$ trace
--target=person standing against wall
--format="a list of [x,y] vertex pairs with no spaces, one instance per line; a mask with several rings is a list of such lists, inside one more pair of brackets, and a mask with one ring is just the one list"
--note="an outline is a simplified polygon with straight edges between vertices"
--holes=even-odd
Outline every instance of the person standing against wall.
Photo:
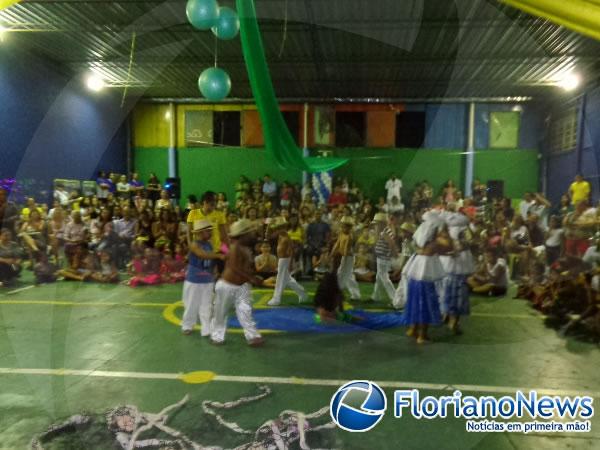
[[396,197],[400,202],[402,197],[401,198],[402,181],[396,177],[395,173],[392,173],[390,179],[388,179],[386,183],[385,188],[387,192],[387,203],[391,203],[391,198]]
[[574,182],[570,186],[568,192],[571,200],[571,204],[574,206],[583,201],[590,202],[590,194],[591,190],[590,183],[584,179],[580,173],[575,176]]

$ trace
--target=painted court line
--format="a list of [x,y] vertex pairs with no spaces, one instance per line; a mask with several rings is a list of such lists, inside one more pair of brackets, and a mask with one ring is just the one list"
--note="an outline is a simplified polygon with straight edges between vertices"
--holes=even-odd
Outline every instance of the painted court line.
[[[383,388],[402,389],[417,389],[452,392],[459,390],[466,392],[506,394],[513,394],[517,391],[528,392],[535,389],[539,395],[560,396],[588,396],[600,399],[600,392],[594,392],[558,389],[552,389],[532,387],[520,387],[450,384],[423,383],[407,381],[374,381]],[[106,378],[161,380],[176,380],[181,381],[186,374],[182,373],[160,373],[90,370],[64,369],[5,368],[0,368],[0,375],[27,375],[50,376],[84,376]],[[339,387],[350,380],[288,377],[238,376],[216,374],[209,380],[222,382],[276,384],[302,386]]]
[[8,295],[14,294],[31,289],[35,287],[35,285],[30,285],[25,287],[24,287],[13,290],[6,293]]
[[[54,306],[77,307],[112,307],[116,306],[125,307],[134,307],[163,308],[172,306],[177,302],[177,306],[181,306],[180,300],[170,303],[133,302],[82,302],[55,300],[0,300],[0,305],[39,305]],[[477,317],[515,319],[536,320],[543,319],[547,316],[542,315],[514,314],[498,314],[479,312],[472,312],[470,316]],[[260,309],[265,309],[266,302],[271,296],[264,296],[255,303],[255,308]],[[377,309],[378,312],[386,311],[389,312],[393,311],[392,309],[388,310]],[[30,289],[28,287],[21,289]]]

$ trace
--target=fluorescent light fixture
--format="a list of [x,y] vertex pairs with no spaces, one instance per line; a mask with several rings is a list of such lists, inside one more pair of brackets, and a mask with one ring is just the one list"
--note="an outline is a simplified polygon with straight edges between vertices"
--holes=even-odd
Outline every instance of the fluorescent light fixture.
[[570,72],[563,75],[556,83],[557,86],[567,91],[572,91],[576,89],[580,84],[581,80],[579,75],[572,72]]
[[89,89],[94,92],[98,92],[100,91],[106,86],[104,80],[97,75],[95,74],[90,74],[87,79],[86,84],[88,88]]

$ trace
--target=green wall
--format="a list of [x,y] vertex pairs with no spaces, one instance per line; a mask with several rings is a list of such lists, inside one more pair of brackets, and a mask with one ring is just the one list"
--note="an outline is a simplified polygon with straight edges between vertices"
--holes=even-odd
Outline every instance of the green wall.
[[154,171],[161,183],[164,183],[168,175],[168,148],[144,148],[142,149],[134,149],[133,154],[133,162],[135,170],[139,174],[140,180],[146,184],[149,178],[149,174]]
[[[452,179],[462,188],[464,184],[464,150],[396,149],[359,149],[335,149],[335,155],[350,158],[349,163],[335,172],[336,178],[345,176],[358,183],[366,195],[374,199],[385,194],[384,185],[390,174],[394,171],[403,181],[406,196],[416,183],[425,179],[433,186],[437,193],[448,179]],[[179,174],[182,180],[182,199],[192,193],[199,195],[206,190],[224,191],[231,200],[234,194],[234,185],[242,174],[253,180],[268,173],[278,182],[286,180],[295,183],[301,183],[303,173],[283,170],[266,160],[262,149],[233,148],[211,148],[186,148],[178,150],[178,162]],[[489,180],[501,179],[505,180],[505,195],[509,197],[521,197],[524,191],[538,191],[538,155],[536,151],[526,150],[480,150],[475,153],[475,176],[485,183]],[[167,174],[167,148],[136,148],[134,152],[134,164],[144,182],[151,171],[155,171],[162,182]]]
[[[229,200],[234,199],[235,191],[234,187],[240,176],[244,175],[253,181],[269,173],[277,182],[286,181],[294,183],[302,183],[302,173],[283,170],[266,160],[263,149],[232,147],[209,147],[205,148],[182,148],[177,151],[178,165],[178,173],[181,179],[183,200],[192,193],[200,197],[205,190],[212,190],[216,192],[225,192]],[[168,165],[167,148],[135,148],[134,153],[134,166],[145,182],[148,172],[155,171],[162,183],[168,172]]]

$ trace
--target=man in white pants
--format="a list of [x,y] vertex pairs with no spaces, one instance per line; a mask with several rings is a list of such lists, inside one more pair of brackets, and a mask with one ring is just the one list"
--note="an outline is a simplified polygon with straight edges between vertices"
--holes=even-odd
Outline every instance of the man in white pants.
[[246,340],[250,346],[255,347],[263,345],[264,341],[257,329],[252,313],[252,307],[251,284],[261,284],[261,280],[253,275],[251,252],[249,246],[255,238],[255,225],[247,219],[243,219],[232,224],[229,235],[232,239],[232,244],[228,253],[222,277],[217,283],[215,290],[216,294],[212,324],[211,343],[218,345],[224,344],[227,326],[228,315],[232,307],[235,307],[237,318],[243,329]]
[[278,240],[277,248],[278,264],[276,283],[273,297],[267,304],[270,306],[277,306],[281,304],[281,298],[284,290],[287,286],[294,291],[299,297],[299,301],[302,302],[309,300],[304,289],[292,276],[290,272],[290,264],[292,260],[294,250],[292,242],[287,232],[288,225],[284,217],[277,217],[269,226],[273,238],[277,236]]
[[182,332],[186,335],[190,335],[199,318],[201,325],[201,335],[205,337],[210,336],[210,327],[212,311],[212,305],[214,290],[214,273],[215,269],[214,261],[218,259],[223,260],[224,254],[214,253],[210,242],[213,228],[211,223],[205,220],[193,222],[193,240],[190,247],[189,256],[189,262],[183,287],[183,293],[184,313],[182,323]]
[[341,230],[338,239],[334,245],[331,253],[334,261],[339,261],[339,265],[337,272],[338,283],[341,290],[347,289],[350,293],[352,300],[360,300],[361,298],[359,287],[354,275],[354,257],[353,253],[354,241],[352,234],[352,229],[354,225],[354,220],[350,217],[346,216],[341,219]]
[[386,294],[389,300],[393,301],[395,294],[395,287],[390,279],[389,272],[391,268],[391,258],[397,256],[396,233],[396,228],[398,217],[397,213],[393,214],[388,217],[386,214],[379,213],[375,215],[374,221],[377,225],[378,239],[375,246],[375,251],[377,267],[376,279],[373,293],[371,299],[375,301],[380,300],[380,295],[382,291]]

